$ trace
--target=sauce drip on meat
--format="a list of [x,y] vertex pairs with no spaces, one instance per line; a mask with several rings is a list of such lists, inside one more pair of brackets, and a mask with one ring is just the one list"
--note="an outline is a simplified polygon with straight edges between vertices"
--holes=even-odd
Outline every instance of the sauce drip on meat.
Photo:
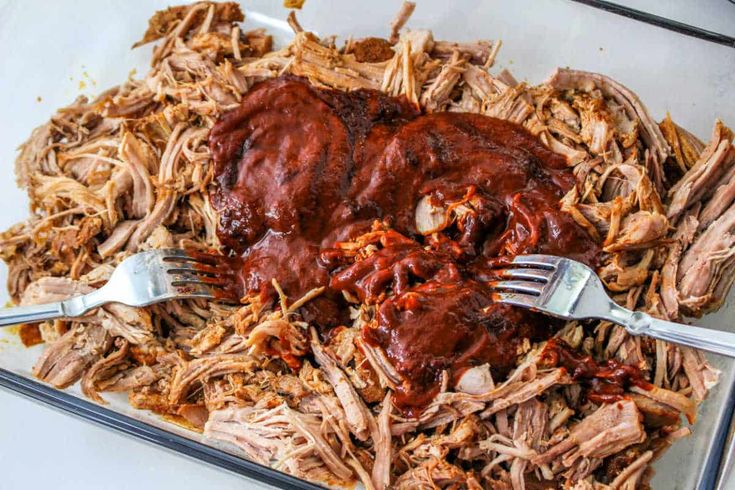
[[[324,331],[347,322],[342,290],[376,306],[376,320],[363,329],[364,340],[382,348],[405,381],[396,398],[401,406],[423,405],[435,394],[443,369],[456,377],[467,367],[488,362],[497,374],[512,369],[524,338],[548,338],[553,331],[551,319],[494,303],[484,282],[491,278],[493,264],[521,253],[547,253],[567,256],[594,265],[599,248],[559,205],[559,200],[575,183],[563,157],[550,151],[520,125],[480,115],[463,113],[420,114],[408,101],[365,89],[349,93],[316,88],[299,78],[284,77],[259,84],[246,94],[238,108],[223,116],[209,134],[217,186],[210,197],[219,217],[218,236],[225,245],[241,254],[239,280],[243,292],[272,295],[271,278],[276,278],[289,297],[298,297],[314,287],[329,286],[325,295],[310,303],[305,315]],[[374,255],[354,263],[341,255],[334,245],[369,231],[376,219],[390,226]],[[416,208],[423,197],[438,209],[462,209],[442,231],[424,238],[416,227]]]
[[613,359],[607,360],[604,364],[600,364],[590,356],[578,353],[562,340],[554,338],[548,341],[542,353],[542,359],[545,364],[564,367],[575,380],[587,386],[586,396],[591,401],[598,404],[615,402],[622,399],[626,389],[633,384],[649,391],[651,385],[643,377],[641,370],[634,366],[624,364]]

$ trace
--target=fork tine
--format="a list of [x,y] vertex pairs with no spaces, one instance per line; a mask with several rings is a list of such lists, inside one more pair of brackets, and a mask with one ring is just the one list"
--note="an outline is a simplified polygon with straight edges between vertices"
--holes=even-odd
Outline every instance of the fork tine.
[[498,292],[493,293],[492,298],[494,301],[514,306],[529,308],[535,308],[537,305],[536,296],[507,292]]
[[168,262],[164,262],[163,266],[165,271],[169,273],[187,273],[231,278],[237,274],[237,270],[226,267],[218,267],[202,263],[182,262],[183,263]]
[[498,290],[506,290],[520,293],[524,293],[539,296],[545,286],[539,282],[516,280],[505,280],[503,281],[491,281],[486,284],[491,288]]
[[165,264],[166,272],[171,273],[186,273],[203,275],[206,274],[227,275],[231,274],[226,269],[222,269],[205,264],[197,263],[196,264],[187,262],[181,263],[173,263],[169,262]]
[[520,255],[515,257],[512,262],[514,264],[526,266],[531,266],[549,270],[552,270],[556,268],[561,258],[552,256],[539,254],[534,254],[532,255]]
[[166,262],[188,262],[213,265],[217,265],[223,262],[226,258],[225,256],[196,251],[190,251],[179,249],[161,249],[162,260]]
[[175,292],[178,297],[191,297],[222,300],[227,301],[238,302],[238,298],[235,292],[225,287],[225,285],[212,284],[205,282],[187,280],[185,281],[174,281],[169,285]]
[[188,282],[177,282],[171,283],[171,287],[175,290],[177,297],[214,299],[218,296],[213,289],[207,285]]
[[217,286],[224,287],[232,282],[228,280],[220,277],[215,277],[204,275],[200,275],[185,273],[166,271],[170,273],[169,279],[172,284],[182,283],[203,284],[210,286]]
[[505,269],[501,269],[497,273],[498,276],[504,279],[515,279],[536,281],[540,281],[545,283],[549,281],[553,274],[553,270],[545,269],[517,268],[509,268]]
[[170,287],[175,290],[177,295],[184,295],[188,297],[197,297],[237,302],[239,298],[236,288],[236,270],[228,264],[225,256],[201,252],[177,249],[164,249],[158,251]]

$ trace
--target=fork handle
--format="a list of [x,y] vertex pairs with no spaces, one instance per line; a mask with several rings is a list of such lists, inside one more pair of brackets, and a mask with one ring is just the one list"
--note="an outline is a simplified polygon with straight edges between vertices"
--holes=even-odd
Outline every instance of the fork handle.
[[0,326],[6,326],[24,323],[31,323],[65,317],[62,302],[51,303],[38,305],[16,307],[0,309]]
[[662,340],[695,348],[735,358],[735,333],[703,328],[659,319],[653,317],[643,312],[629,310],[612,303],[610,310],[610,316],[605,319],[615,322],[625,327],[628,332],[634,335],[645,335]]
[[110,302],[108,291],[103,287],[86,294],[72,297],[60,302],[56,302],[36,305],[15,307],[0,309],[0,327],[24,323],[33,323],[51,319],[64,318],[70,318],[82,316],[91,310]]

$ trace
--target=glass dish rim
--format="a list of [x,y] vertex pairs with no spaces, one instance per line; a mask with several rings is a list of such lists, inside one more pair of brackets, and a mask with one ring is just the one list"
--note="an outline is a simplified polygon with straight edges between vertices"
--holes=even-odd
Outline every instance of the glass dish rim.
[[212,446],[207,445],[147,423],[52,386],[0,368],[0,388],[18,394],[37,403],[115,431],[195,460],[206,463],[269,485],[288,490],[318,490],[324,487],[281,471],[229,453]]
[[[569,1],[591,7],[609,13],[615,14],[626,18],[669,30],[680,34],[729,47],[735,49],[735,37],[706,29],[644,11],[605,0],[569,0]],[[735,4],[735,0],[729,0],[730,2]]]
[[[0,367],[0,388],[20,395],[44,406],[148,443],[186,457],[274,487],[288,489],[320,489],[325,487],[217,448],[175,433],[87,400],[82,397]],[[727,447],[729,435],[735,429],[733,417],[735,413],[735,381],[727,385],[723,384],[720,389],[726,390],[720,412],[710,438],[709,450],[702,467],[694,469],[698,475],[697,490],[721,488],[722,480],[730,468],[735,466],[727,457]],[[602,0],[567,0],[599,11],[624,17],[628,20],[646,24],[652,28],[666,29],[682,36],[692,37],[701,42],[708,42],[735,48],[735,38],[615,3]]]

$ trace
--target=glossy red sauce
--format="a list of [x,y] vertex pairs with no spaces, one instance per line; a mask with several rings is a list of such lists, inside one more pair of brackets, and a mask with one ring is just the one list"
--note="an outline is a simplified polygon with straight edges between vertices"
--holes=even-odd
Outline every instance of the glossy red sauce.
[[645,380],[640,369],[634,366],[621,363],[613,359],[609,359],[601,365],[590,356],[577,352],[561,339],[553,338],[548,341],[542,353],[543,363],[554,366],[561,366],[567,369],[573,379],[580,382],[587,387],[586,394],[587,398],[596,404],[616,402],[622,399],[627,387],[635,385],[645,389],[650,389],[650,383]]
[[[366,341],[381,346],[406,381],[398,394],[398,405],[422,404],[434,394],[442,369],[456,375],[464,368],[489,361],[497,373],[514,366],[523,337],[547,338],[552,332],[550,319],[493,303],[483,282],[492,277],[492,265],[500,258],[523,253],[548,253],[567,256],[593,264],[599,248],[558,204],[575,181],[563,158],[547,149],[520,125],[480,115],[461,113],[421,114],[405,100],[363,90],[348,93],[316,88],[304,80],[286,77],[260,83],[244,96],[241,106],[222,117],[210,133],[210,147],[214,156],[216,187],[211,197],[219,218],[218,235],[225,245],[241,254],[239,281],[243,292],[273,295],[270,280],[275,277],[288,295],[294,299],[314,287],[329,286],[327,294],[310,303],[306,316],[324,331],[349,321],[341,294],[344,290],[377,307],[376,320],[362,331]],[[447,229],[431,237],[421,237],[415,226],[415,206],[426,195],[436,206],[472,196],[472,211]],[[334,245],[368,231],[375,220],[381,220],[393,230],[384,236],[375,254],[357,263],[342,254]]]

